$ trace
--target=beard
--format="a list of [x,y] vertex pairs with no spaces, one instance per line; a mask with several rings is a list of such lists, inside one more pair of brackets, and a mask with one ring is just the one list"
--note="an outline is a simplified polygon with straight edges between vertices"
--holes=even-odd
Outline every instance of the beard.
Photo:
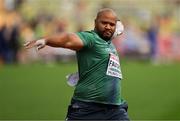
[[107,30],[101,31],[103,32],[96,30],[97,34],[103,39],[106,41],[110,40],[112,38],[113,34],[113,32]]

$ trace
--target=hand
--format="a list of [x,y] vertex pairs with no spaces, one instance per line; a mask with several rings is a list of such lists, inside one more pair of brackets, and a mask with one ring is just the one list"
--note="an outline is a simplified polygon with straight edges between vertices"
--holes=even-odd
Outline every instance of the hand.
[[24,45],[25,48],[28,49],[35,47],[36,47],[37,50],[39,50],[45,47],[46,43],[45,39],[41,39],[36,41],[35,40],[31,41],[29,41],[26,43]]

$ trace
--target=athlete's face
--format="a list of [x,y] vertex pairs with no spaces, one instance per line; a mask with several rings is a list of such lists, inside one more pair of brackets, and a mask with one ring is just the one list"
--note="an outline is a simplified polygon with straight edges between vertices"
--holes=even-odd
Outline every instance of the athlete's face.
[[96,18],[95,23],[95,28],[99,36],[104,39],[107,40],[111,39],[111,36],[112,38],[114,31],[115,33],[115,27],[117,18],[116,17],[112,12],[107,12],[107,11],[102,13]]

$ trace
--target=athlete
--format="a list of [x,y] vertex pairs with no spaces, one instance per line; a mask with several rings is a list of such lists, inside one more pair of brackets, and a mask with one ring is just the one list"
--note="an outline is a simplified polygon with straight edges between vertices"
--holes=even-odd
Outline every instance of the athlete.
[[78,66],[79,79],[75,89],[74,94],[72,98],[71,103],[68,108],[66,120],[129,120],[127,110],[128,106],[125,100],[123,100],[121,93],[121,83],[122,75],[120,67],[119,59],[118,54],[114,46],[111,41],[116,28],[116,24],[118,19],[116,13],[112,9],[108,8],[102,8],[97,14],[95,21],[95,26],[94,30],[75,33],[70,33],[66,32],[57,34],[34,41],[30,41],[25,44],[25,48],[37,47],[38,50],[44,48],[46,45],[54,47],[59,47],[68,48],[76,51]]

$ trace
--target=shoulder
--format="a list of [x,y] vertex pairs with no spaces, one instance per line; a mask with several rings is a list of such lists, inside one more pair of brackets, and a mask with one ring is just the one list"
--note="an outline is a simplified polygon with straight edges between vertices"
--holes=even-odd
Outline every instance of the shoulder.
[[93,31],[81,31],[83,32],[78,32],[76,33],[83,42],[84,44],[84,46],[91,47],[93,46],[95,40],[95,36]]
[[82,32],[77,32],[76,34],[81,37],[81,36],[86,37],[95,35],[93,33],[93,31],[80,31]]

